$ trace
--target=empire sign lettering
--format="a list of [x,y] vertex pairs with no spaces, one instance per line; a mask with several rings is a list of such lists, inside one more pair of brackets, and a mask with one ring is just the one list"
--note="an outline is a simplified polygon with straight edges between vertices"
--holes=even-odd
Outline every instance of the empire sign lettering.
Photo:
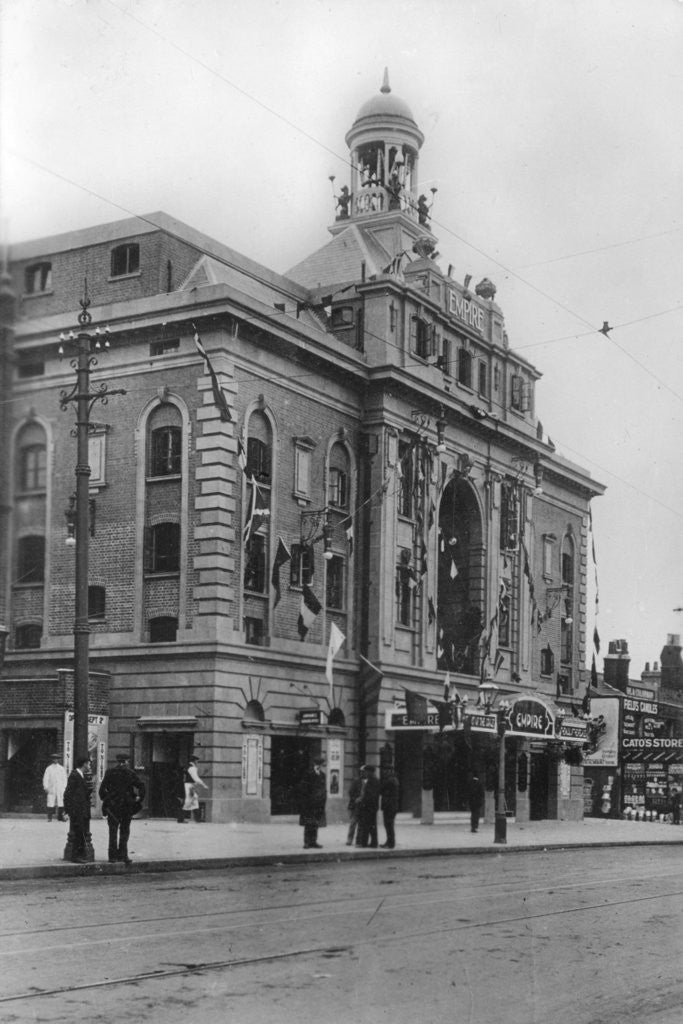
[[479,331],[483,331],[484,327],[485,315],[483,310],[476,304],[453,291],[449,292],[449,309],[450,313],[465,323]]

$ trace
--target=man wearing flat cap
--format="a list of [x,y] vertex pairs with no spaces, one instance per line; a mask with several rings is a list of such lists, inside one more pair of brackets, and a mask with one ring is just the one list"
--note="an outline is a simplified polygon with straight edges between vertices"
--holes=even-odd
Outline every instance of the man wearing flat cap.
[[109,863],[122,862],[128,866],[132,863],[128,855],[128,843],[130,832],[131,819],[141,808],[145,793],[145,785],[130,767],[128,754],[117,754],[117,764],[106,771],[99,789],[103,812],[107,818],[109,832],[108,855]]
[[327,792],[326,778],[323,768],[325,761],[321,755],[313,758],[313,766],[303,775],[299,788],[300,825],[304,827],[304,848],[322,849],[318,841],[318,828],[326,826],[326,816],[325,811]]

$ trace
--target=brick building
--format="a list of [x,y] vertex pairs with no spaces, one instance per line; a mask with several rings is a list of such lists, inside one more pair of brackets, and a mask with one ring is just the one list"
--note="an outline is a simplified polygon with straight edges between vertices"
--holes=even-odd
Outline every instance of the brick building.
[[[363,105],[347,135],[353,173],[338,199],[329,243],[281,276],[161,212],[15,246],[10,258],[17,313],[2,353],[10,413],[2,454],[8,492],[2,595],[10,636],[0,687],[0,733],[4,810],[32,806],[40,756],[63,741],[71,699],[62,675],[73,666],[74,550],[66,543],[74,476],[73,413],[60,411],[60,395],[74,387],[67,342],[86,286],[93,326],[110,328],[111,348],[94,365],[91,379],[126,391],[93,409],[90,445],[92,531],[89,550],[90,659],[94,712],[107,720],[108,760],[125,748],[148,778],[148,813],[175,816],[175,767],[195,750],[212,785],[206,813],[215,821],[295,814],[297,778],[313,754],[327,755],[330,817],[344,817],[348,783],[362,761],[396,764],[403,812],[463,808],[469,772],[490,763],[495,751],[495,716],[472,713],[482,680],[492,680],[529,722],[543,718],[545,732],[517,724],[508,741],[508,805],[519,817],[577,817],[582,807],[581,768],[558,761],[557,749],[570,734],[560,714],[585,691],[587,532],[590,500],[604,488],[554,450],[534,412],[538,371],[512,348],[494,285],[486,277],[473,288],[441,269],[418,172],[423,137],[407,105],[384,83],[381,92]],[[198,333],[231,411],[222,414],[194,334]],[[446,729],[433,723],[446,678],[455,689]],[[331,627],[345,638],[326,677]]]

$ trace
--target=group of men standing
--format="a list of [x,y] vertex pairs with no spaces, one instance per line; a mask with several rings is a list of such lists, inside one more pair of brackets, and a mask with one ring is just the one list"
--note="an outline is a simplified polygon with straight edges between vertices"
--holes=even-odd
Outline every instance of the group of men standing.
[[[350,815],[347,843],[359,847],[378,847],[377,815],[381,804],[386,839],[381,848],[393,849],[395,845],[395,818],[398,811],[399,797],[399,786],[397,777],[391,768],[384,769],[381,781],[377,778],[376,769],[371,765],[362,765],[359,775],[350,788],[348,808]],[[324,758],[319,756],[314,759],[311,767],[304,775],[299,786],[299,798],[300,822],[304,830],[304,849],[321,849],[318,839],[318,828],[326,826],[326,814],[327,784],[324,769]]]

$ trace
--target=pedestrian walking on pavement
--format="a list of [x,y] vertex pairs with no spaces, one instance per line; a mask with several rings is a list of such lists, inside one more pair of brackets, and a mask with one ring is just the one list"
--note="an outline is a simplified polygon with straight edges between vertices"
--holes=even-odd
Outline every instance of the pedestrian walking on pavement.
[[81,756],[76,759],[75,767],[68,777],[64,795],[64,807],[70,819],[70,831],[69,835],[72,861],[79,863],[88,862],[87,850],[90,833],[92,782],[90,778],[91,764],[88,756]]
[[102,810],[107,819],[109,836],[108,845],[108,859],[110,863],[121,862],[129,866],[132,862],[128,854],[128,843],[132,817],[141,810],[145,792],[145,785],[130,767],[130,758],[126,753],[117,754],[117,765],[106,771],[99,789],[99,795],[102,802]]
[[364,847],[369,846],[374,848],[378,847],[377,824],[377,815],[379,804],[379,781],[376,776],[376,771],[373,765],[367,765],[363,767],[365,776],[359,801],[359,820],[356,841],[356,847]]
[[351,784],[349,792],[348,808],[349,814],[349,822],[347,834],[346,845],[350,846],[353,845],[359,819],[359,800],[361,793],[364,775],[361,768],[358,777]]
[[60,755],[56,753],[51,756],[51,762],[46,769],[43,776],[43,788],[47,796],[47,821],[51,822],[56,811],[58,821],[64,821],[64,794],[67,783],[67,773],[60,760]]
[[471,779],[468,796],[470,812],[471,828],[472,833],[477,833],[483,803],[485,798],[485,790],[483,782],[476,773]]
[[196,822],[201,822],[201,815],[198,796],[198,788],[202,788],[208,791],[208,785],[199,777],[198,764],[199,758],[194,755],[189,758],[188,765],[184,773],[184,782],[185,798],[183,806],[183,819],[187,820],[192,816]]
[[305,849],[311,848],[318,849],[322,848],[318,841],[318,828],[326,826],[326,814],[325,810],[327,793],[327,785],[326,778],[323,768],[325,761],[323,757],[319,756],[314,758],[313,765],[302,777],[299,787],[299,802],[300,818],[299,822],[304,828],[303,844]]
[[681,807],[681,791],[677,788],[674,787],[671,792],[671,802],[672,824],[676,825],[680,825]]
[[393,769],[389,767],[384,771],[380,786],[380,797],[384,828],[386,833],[385,842],[381,844],[383,848],[393,849],[396,845],[395,834],[395,820],[399,804],[399,784],[398,779]]

